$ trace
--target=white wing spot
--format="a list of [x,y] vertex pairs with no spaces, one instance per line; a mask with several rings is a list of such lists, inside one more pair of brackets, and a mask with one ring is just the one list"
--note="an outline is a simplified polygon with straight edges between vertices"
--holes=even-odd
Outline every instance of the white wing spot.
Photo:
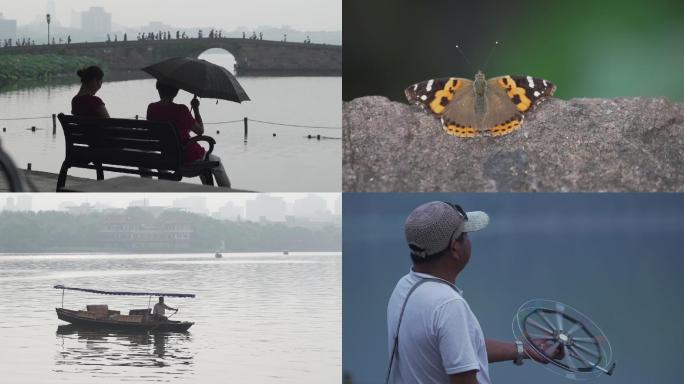
[[541,95],[539,91],[535,91],[534,94],[535,97],[539,97]]
[[547,85],[547,81],[545,80],[543,80],[543,84],[545,88],[546,87],[549,85]]
[[528,82],[528,84],[530,88],[534,88],[534,84],[533,80],[531,76],[527,76],[526,78]]
[[424,101],[427,100],[428,96],[427,98],[427,95],[423,95],[419,98]]
[[418,84],[414,84],[413,89],[415,92],[418,88]]
[[426,89],[428,92],[431,91],[434,80],[430,79],[432,80],[429,80],[426,86]]

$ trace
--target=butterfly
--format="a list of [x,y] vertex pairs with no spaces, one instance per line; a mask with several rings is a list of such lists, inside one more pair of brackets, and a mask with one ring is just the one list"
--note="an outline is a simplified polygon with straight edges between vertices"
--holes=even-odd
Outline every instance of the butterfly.
[[449,134],[460,137],[474,137],[482,135],[502,136],[517,130],[522,124],[524,115],[544,100],[552,96],[556,89],[555,85],[549,81],[529,76],[501,76],[486,80],[483,72],[478,70],[474,80],[453,77],[433,79],[411,85],[404,91],[409,102],[421,106],[440,118],[444,129]]

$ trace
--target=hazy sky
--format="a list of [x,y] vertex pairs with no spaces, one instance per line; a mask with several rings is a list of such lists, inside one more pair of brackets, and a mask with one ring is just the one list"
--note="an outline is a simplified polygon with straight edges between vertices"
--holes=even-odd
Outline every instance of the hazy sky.
[[[236,205],[243,205],[246,201],[255,199],[258,195],[253,193],[228,193],[195,195],[191,194],[165,193],[104,193],[82,194],[0,194],[0,212],[5,207],[7,197],[16,198],[23,195],[28,195],[32,197],[32,207],[34,211],[57,209],[62,202],[87,203],[93,204],[100,203],[123,208],[128,206],[130,202],[144,199],[148,199],[150,206],[172,206],[174,200],[190,197],[202,197],[206,198],[208,208],[213,212],[224,205],[229,201]],[[296,200],[310,195],[306,193],[285,193],[279,194],[275,193],[266,195],[281,197],[289,204]],[[312,195],[320,196],[325,199],[330,210],[334,210],[335,200],[341,195],[338,193],[316,193]]]
[[41,0],[0,0],[0,12],[8,19],[16,19],[19,25],[32,23],[39,15],[42,21],[48,9],[48,2],[54,2],[55,16],[63,26],[70,26],[72,11],[83,11],[92,6],[101,6],[112,15],[112,22],[130,27],[146,25],[151,21],[160,21],[173,26],[183,27],[210,26],[231,30],[239,26],[254,27],[267,25],[276,27],[287,25],[299,30],[315,30],[336,31],[342,29],[342,0],[244,0],[240,1],[214,0]]

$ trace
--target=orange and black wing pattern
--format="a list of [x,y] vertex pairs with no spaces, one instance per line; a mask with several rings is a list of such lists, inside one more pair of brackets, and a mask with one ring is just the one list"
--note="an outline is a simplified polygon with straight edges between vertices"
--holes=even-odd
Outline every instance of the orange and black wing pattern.
[[405,94],[409,103],[416,104],[428,110],[436,115],[441,115],[444,111],[447,104],[453,99],[455,94],[461,90],[466,89],[472,86],[472,81],[467,79],[450,77],[452,78],[444,78],[432,79],[411,85],[405,89]]
[[553,83],[544,79],[527,76],[502,76],[494,79],[496,84],[503,88],[506,92],[509,98],[516,106],[517,110],[523,114],[530,111],[537,105],[554,94],[556,87]]

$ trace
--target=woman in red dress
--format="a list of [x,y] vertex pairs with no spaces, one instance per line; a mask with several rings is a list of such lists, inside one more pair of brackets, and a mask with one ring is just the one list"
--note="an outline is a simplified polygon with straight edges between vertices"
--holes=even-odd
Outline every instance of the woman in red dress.
[[77,71],[77,75],[81,78],[81,87],[78,93],[72,100],[72,115],[76,116],[109,118],[108,112],[103,101],[95,95],[102,85],[104,73],[98,66],[91,66]]
[[[147,120],[169,122],[173,123],[179,133],[181,141],[184,145],[190,140],[190,131],[201,136],[204,132],[203,122],[199,110],[199,101],[196,97],[190,102],[194,113],[194,118],[186,106],[182,104],[177,104],[173,102],[179,91],[179,88],[157,81],[156,87],[160,96],[160,101],[148,105],[147,114]],[[207,160],[220,162],[218,166],[211,170],[219,186],[230,187],[231,184],[220,158],[213,154],[209,154]],[[184,159],[185,163],[204,160],[206,155],[205,149],[196,142],[185,146]]]

